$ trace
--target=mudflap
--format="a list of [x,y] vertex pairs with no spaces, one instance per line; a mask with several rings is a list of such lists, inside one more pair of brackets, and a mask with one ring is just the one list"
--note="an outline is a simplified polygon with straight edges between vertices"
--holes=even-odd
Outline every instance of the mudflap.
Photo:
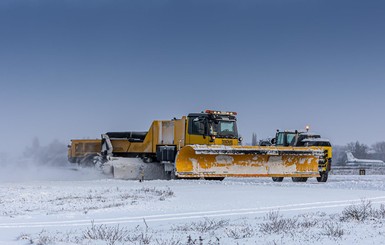
[[286,147],[264,146],[226,146],[212,145],[208,146],[202,145],[191,145],[183,147],[178,153],[175,162],[176,171],[175,173],[178,178],[192,178],[231,177],[319,177],[318,162],[324,151],[305,147]]

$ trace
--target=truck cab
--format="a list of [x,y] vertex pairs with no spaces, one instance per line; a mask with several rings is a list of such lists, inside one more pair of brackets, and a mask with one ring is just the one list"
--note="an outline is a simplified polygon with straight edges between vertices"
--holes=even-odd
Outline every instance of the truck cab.
[[187,118],[186,140],[184,144],[189,145],[198,144],[203,145],[238,145],[240,142],[238,135],[236,120],[236,112],[225,112],[209,110],[204,111],[206,112],[198,113],[190,113]]
[[330,141],[326,139],[320,138],[322,137],[318,134],[311,133],[303,131],[294,130],[292,131],[288,130],[282,131],[277,130],[276,136],[275,139],[275,145],[278,146],[327,146],[331,147]]

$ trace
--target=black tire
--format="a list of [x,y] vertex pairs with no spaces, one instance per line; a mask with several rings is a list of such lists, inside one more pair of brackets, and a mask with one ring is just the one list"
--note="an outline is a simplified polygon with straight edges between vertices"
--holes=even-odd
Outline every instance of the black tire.
[[284,178],[285,177],[272,177],[272,180],[275,182],[282,182]]
[[79,165],[82,166],[91,167],[95,166],[95,157],[97,157],[97,155],[95,154],[91,154],[87,156],[80,160]]
[[142,159],[144,163],[152,163],[153,162],[153,158],[152,157],[144,156],[146,157],[142,157],[144,158]]
[[174,171],[168,171],[170,172],[166,172],[167,176],[169,180],[174,180],[179,178],[176,176]]
[[317,181],[320,182],[327,182],[328,176],[328,172],[320,172],[320,177],[317,177]]
[[203,179],[207,180],[212,181],[222,181],[226,178],[224,177],[206,177]]
[[308,177],[292,177],[292,181],[295,182],[306,182],[308,179]]
[[71,163],[77,163],[77,162],[76,158],[72,157],[68,157],[68,161]]

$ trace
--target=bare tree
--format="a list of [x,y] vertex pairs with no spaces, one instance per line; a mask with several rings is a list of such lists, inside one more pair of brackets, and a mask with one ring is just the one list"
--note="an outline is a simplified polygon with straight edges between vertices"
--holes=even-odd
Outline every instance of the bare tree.
[[372,148],[374,151],[375,152],[374,157],[378,159],[385,160],[385,143],[384,141],[382,142],[378,142],[372,145]]
[[384,141],[382,142],[378,142],[372,145],[372,149],[377,153],[385,153],[385,143]]
[[34,163],[43,165],[64,166],[68,164],[67,157],[67,146],[63,143],[55,140],[46,146],[41,146],[38,138],[34,138],[31,146],[26,148],[24,152],[24,157],[28,158],[34,161]]
[[347,148],[348,151],[351,151],[356,158],[367,158],[368,156],[368,151],[369,147],[367,145],[359,143],[357,140],[356,142],[354,142],[348,143]]
[[334,145],[332,149],[333,151],[333,161],[332,159],[333,164],[340,165],[344,165],[347,159],[346,155],[347,147],[348,146],[344,146]]
[[252,146],[256,146],[257,144],[257,137],[256,133],[253,133],[252,136]]

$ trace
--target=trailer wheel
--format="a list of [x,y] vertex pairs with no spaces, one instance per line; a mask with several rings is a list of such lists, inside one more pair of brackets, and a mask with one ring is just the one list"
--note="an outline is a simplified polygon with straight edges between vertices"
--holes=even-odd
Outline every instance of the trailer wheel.
[[306,177],[292,177],[292,181],[295,182],[305,182],[309,179]]
[[272,180],[275,182],[282,182],[284,178],[285,177],[272,177]]
[[68,157],[68,161],[71,163],[77,163],[76,158],[74,157]]
[[320,182],[327,182],[328,176],[328,172],[320,172],[320,177],[317,177],[317,181]]
[[81,166],[91,167],[95,166],[95,158],[98,156],[95,154],[91,154],[84,157],[84,158],[80,160],[78,164]]

